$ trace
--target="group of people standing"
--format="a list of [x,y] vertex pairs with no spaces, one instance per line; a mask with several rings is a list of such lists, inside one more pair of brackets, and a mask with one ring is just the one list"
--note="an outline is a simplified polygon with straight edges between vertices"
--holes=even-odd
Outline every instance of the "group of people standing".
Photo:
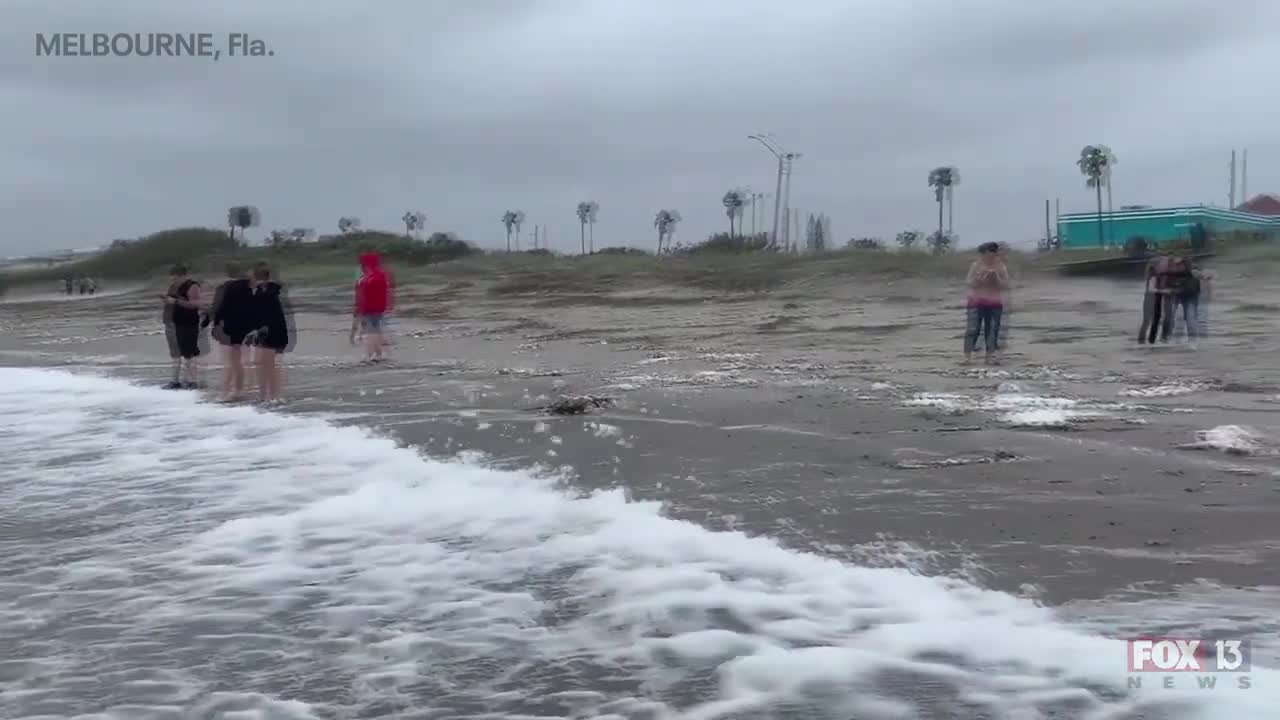
[[97,286],[96,282],[92,277],[82,276],[75,277],[67,276],[63,278],[64,289],[65,295],[72,295],[74,290],[77,290],[80,295],[88,294],[92,295],[96,292]]
[[[1207,336],[1208,303],[1212,296],[1212,274],[1196,268],[1188,256],[1176,252],[1161,252],[1147,263],[1144,276],[1145,287],[1142,317],[1138,340],[1140,344],[1168,343],[1180,324],[1190,344]],[[967,278],[967,324],[964,336],[964,360],[967,364],[979,346],[984,347],[986,364],[999,364],[1009,303],[1010,279],[1006,261],[1007,247],[991,241],[977,247],[978,257],[970,267]]]
[[[243,398],[246,382],[246,363],[252,363],[260,401],[268,404],[280,401],[283,389],[281,355],[293,349],[297,334],[292,312],[281,283],[273,279],[271,268],[260,262],[247,273],[237,263],[226,266],[226,279],[210,297],[199,281],[191,277],[187,267],[178,264],[171,269],[171,285],[162,297],[167,338],[174,371],[166,389],[199,389],[200,359],[208,354],[206,332],[224,348],[222,402],[236,402]],[[393,306],[394,285],[376,253],[360,255],[361,272],[355,284],[350,341],[354,346],[358,335],[363,341],[366,362],[375,363],[385,360],[389,341],[386,335],[386,318]]]
[[1208,301],[1211,297],[1211,274],[1195,268],[1190,258],[1182,254],[1160,253],[1151,259],[1146,266],[1144,277],[1145,284],[1142,317],[1138,338],[1139,344],[1155,344],[1158,336],[1160,342],[1167,343],[1173,334],[1180,315],[1187,342],[1192,343],[1207,336]]
[[282,285],[273,280],[270,268],[261,262],[246,273],[240,265],[230,264],[226,267],[227,278],[210,297],[184,266],[176,264],[171,271],[171,286],[162,297],[167,338],[173,363],[173,377],[165,389],[195,389],[200,387],[200,360],[207,345],[205,330],[223,347],[224,365],[222,402],[236,402],[244,396],[247,359],[253,362],[260,401],[269,403],[280,400],[282,387],[281,370],[278,357],[292,348],[296,334]]

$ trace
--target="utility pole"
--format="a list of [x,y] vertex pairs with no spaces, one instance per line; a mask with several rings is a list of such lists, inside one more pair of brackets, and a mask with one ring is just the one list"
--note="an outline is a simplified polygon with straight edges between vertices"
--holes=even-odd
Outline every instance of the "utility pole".
[[1112,200],[1112,176],[1110,164],[1107,164],[1105,178],[1107,189],[1107,211],[1108,213],[1107,222],[1108,245],[1114,245],[1114,220]]
[[780,210],[782,199],[782,187],[784,167],[784,158],[779,154],[778,159],[777,184],[775,194],[775,203],[773,225],[771,242],[775,247],[780,243],[779,232],[779,224]]
[[[785,215],[789,218],[795,216],[790,210],[791,185],[792,167],[794,159],[801,156],[797,153],[785,153],[782,157],[784,163],[785,185],[785,197],[783,201],[784,207],[788,209]],[[785,247],[790,248],[792,244],[793,240],[790,227],[784,229],[785,235]]]
[[1229,186],[1229,200],[1228,209],[1234,209],[1236,205],[1236,152],[1233,148],[1231,153],[1230,170],[1231,176]]
[[539,249],[539,225],[535,224],[533,236],[533,246],[534,250]]
[[1052,250],[1052,235],[1050,219],[1050,202],[1047,198],[1045,201],[1045,227],[1046,231],[1045,242],[1045,250]]
[[1247,148],[1242,150],[1241,167],[1241,190],[1240,194],[1241,204],[1246,203],[1250,200],[1247,189],[1248,172],[1247,159]]
[[[775,207],[771,242],[774,246],[778,245],[780,238],[779,234],[780,226],[783,233],[787,233],[788,229],[783,210],[783,180],[784,174],[788,175],[787,186],[789,190],[789,177],[792,159],[802,156],[798,153],[790,153],[782,149],[769,135],[748,135],[748,139],[754,139],[766,147],[778,160],[778,166],[775,199]],[[786,199],[789,201],[789,193]]]

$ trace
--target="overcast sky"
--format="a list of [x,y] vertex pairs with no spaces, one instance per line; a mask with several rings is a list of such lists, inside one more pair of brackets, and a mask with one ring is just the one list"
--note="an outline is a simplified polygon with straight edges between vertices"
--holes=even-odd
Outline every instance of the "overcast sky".
[[[955,224],[963,243],[1032,240],[1044,232],[1044,199],[1061,197],[1063,212],[1090,209],[1094,201],[1074,163],[1083,144],[1108,143],[1116,154],[1115,204],[1227,203],[1229,150],[1250,148],[1250,192],[1280,191],[1280,96],[1274,82],[1280,63],[1280,3],[1273,0],[732,0],[221,0],[217,2],[4,0],[0,15],[0,200],[6,219],[0,254],[90,246],[184,224],[222,226],[230,204],[257,204],[266,230],[302,226],[335,233],[339,216],[355,215],[369,228],[398,229],[405,209],[424,210],[430,230],[448,230],[489,248],[505,244],[501,213],[515,207],[549,229],[553,248],[577,248],[576,202],[594,198],[600,205],[595,244],[654,246],[653,215],[664,207],[684,214],[675,239],[693,242],[727,226],[720,197],[734,185],[772,192],[776,162],[748,133],[771,132],[799,153],[791,196],[794,208],[828,213],[837,239],[929,228],[937,218],[927,172],[944,163],[960,168]],[[264,40],[273,57],[199,58],[36,57],[36,32],[208,32],[222,49],[230,32]]]

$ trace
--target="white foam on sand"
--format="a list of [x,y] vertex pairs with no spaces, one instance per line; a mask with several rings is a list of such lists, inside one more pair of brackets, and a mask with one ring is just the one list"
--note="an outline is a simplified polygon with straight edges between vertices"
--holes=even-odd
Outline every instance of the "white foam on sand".
[[1206,430],[1196,431],[1196,441],[1181,446],[1185,449],[1214,450],[1236,455],[1259,456],[1268,456],[1280,454],[1278,450],[1267,436],[1251,427],[1236,425],[1225,425]]
[[783,548],[768,538],[721,532],[665,518],[654,503],[628,502],[623,490],[571,496],[552,477],[428,459],[357,427],[197,403],[196,397],[52,371],[0,368],[0,648],[0,716],[10,718],[110,713],[115,717],[317,718],[322,717],[548,717],[688,718],[776,717],[884,719],[921,716],[931,702],[968,704],[976,718],[1156,716],[1165,701],[1205,718],[1267,718],[1280,701],[1280,674],[1255,669],[1253,690],[1126,689],[1125,642],[1072,627],[1032,602],[954,579],[923,577],[900,569],[861,567]]
[[1042,396],[1026,392],[1017,383],[1002,383],[995,395],[981,397],[957,394],[921,393],[905,400],[904,405],[912,407],[928,407],[949,415],[962,415],[972,411],[992,412],[998,421],[1016,427],[1056,428],[1067,429],[1085,421],[1114,417],[1120,412],[1131,408],[1124,405],[1062,397]]
[[1189,382],[1182,383],[1174,382],[1142,387],[1128,388],[1120,391],[1118,395],[1126,397],[1155,398],[1162,397],[1176,397],[1195,393],[1211,388],[1207,383]]

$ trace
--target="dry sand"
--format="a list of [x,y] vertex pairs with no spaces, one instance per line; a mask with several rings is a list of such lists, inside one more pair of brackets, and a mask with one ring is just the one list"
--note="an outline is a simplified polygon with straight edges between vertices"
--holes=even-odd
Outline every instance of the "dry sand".
[[[638,498],[662,500],[674,516],[776,537],[788,545],[871,565],[907,565],[923,572],[955,574],[1056,605],[1225,585],[1250,593],[1271,581],[1280,562],[1279,388],[1272,384],[1276,359],[1275,306],[1264,289],[1220,292],[1211,309],[1212,338],[1198,348],[1136,346],[1138,287],[1104,280],[1041,279],[1017,289],[1008,323],[1009,356],[1003,368],[960,367],[961,289],[926,280],[798,284],[764,295],[706,295],[674,288],[607,294],[494,296],[477,287],[406,287],[397,319],[394,363],[363,368],[346,342],[346,297],[336,292],[294,289],[300,343],[289,359],[288,412],[319,413],[380,428],[434,456],[479,450],[495,463],[569,469],[576,490],[621,486]],[[0,305],[0,363],[97,369],[155,384],[167,378],[167,356],[153,291],[133,290],[90,297],[10,297]],[[576,417],[548,417],[532,409],[566,392],[613,396],[615,407]]]

